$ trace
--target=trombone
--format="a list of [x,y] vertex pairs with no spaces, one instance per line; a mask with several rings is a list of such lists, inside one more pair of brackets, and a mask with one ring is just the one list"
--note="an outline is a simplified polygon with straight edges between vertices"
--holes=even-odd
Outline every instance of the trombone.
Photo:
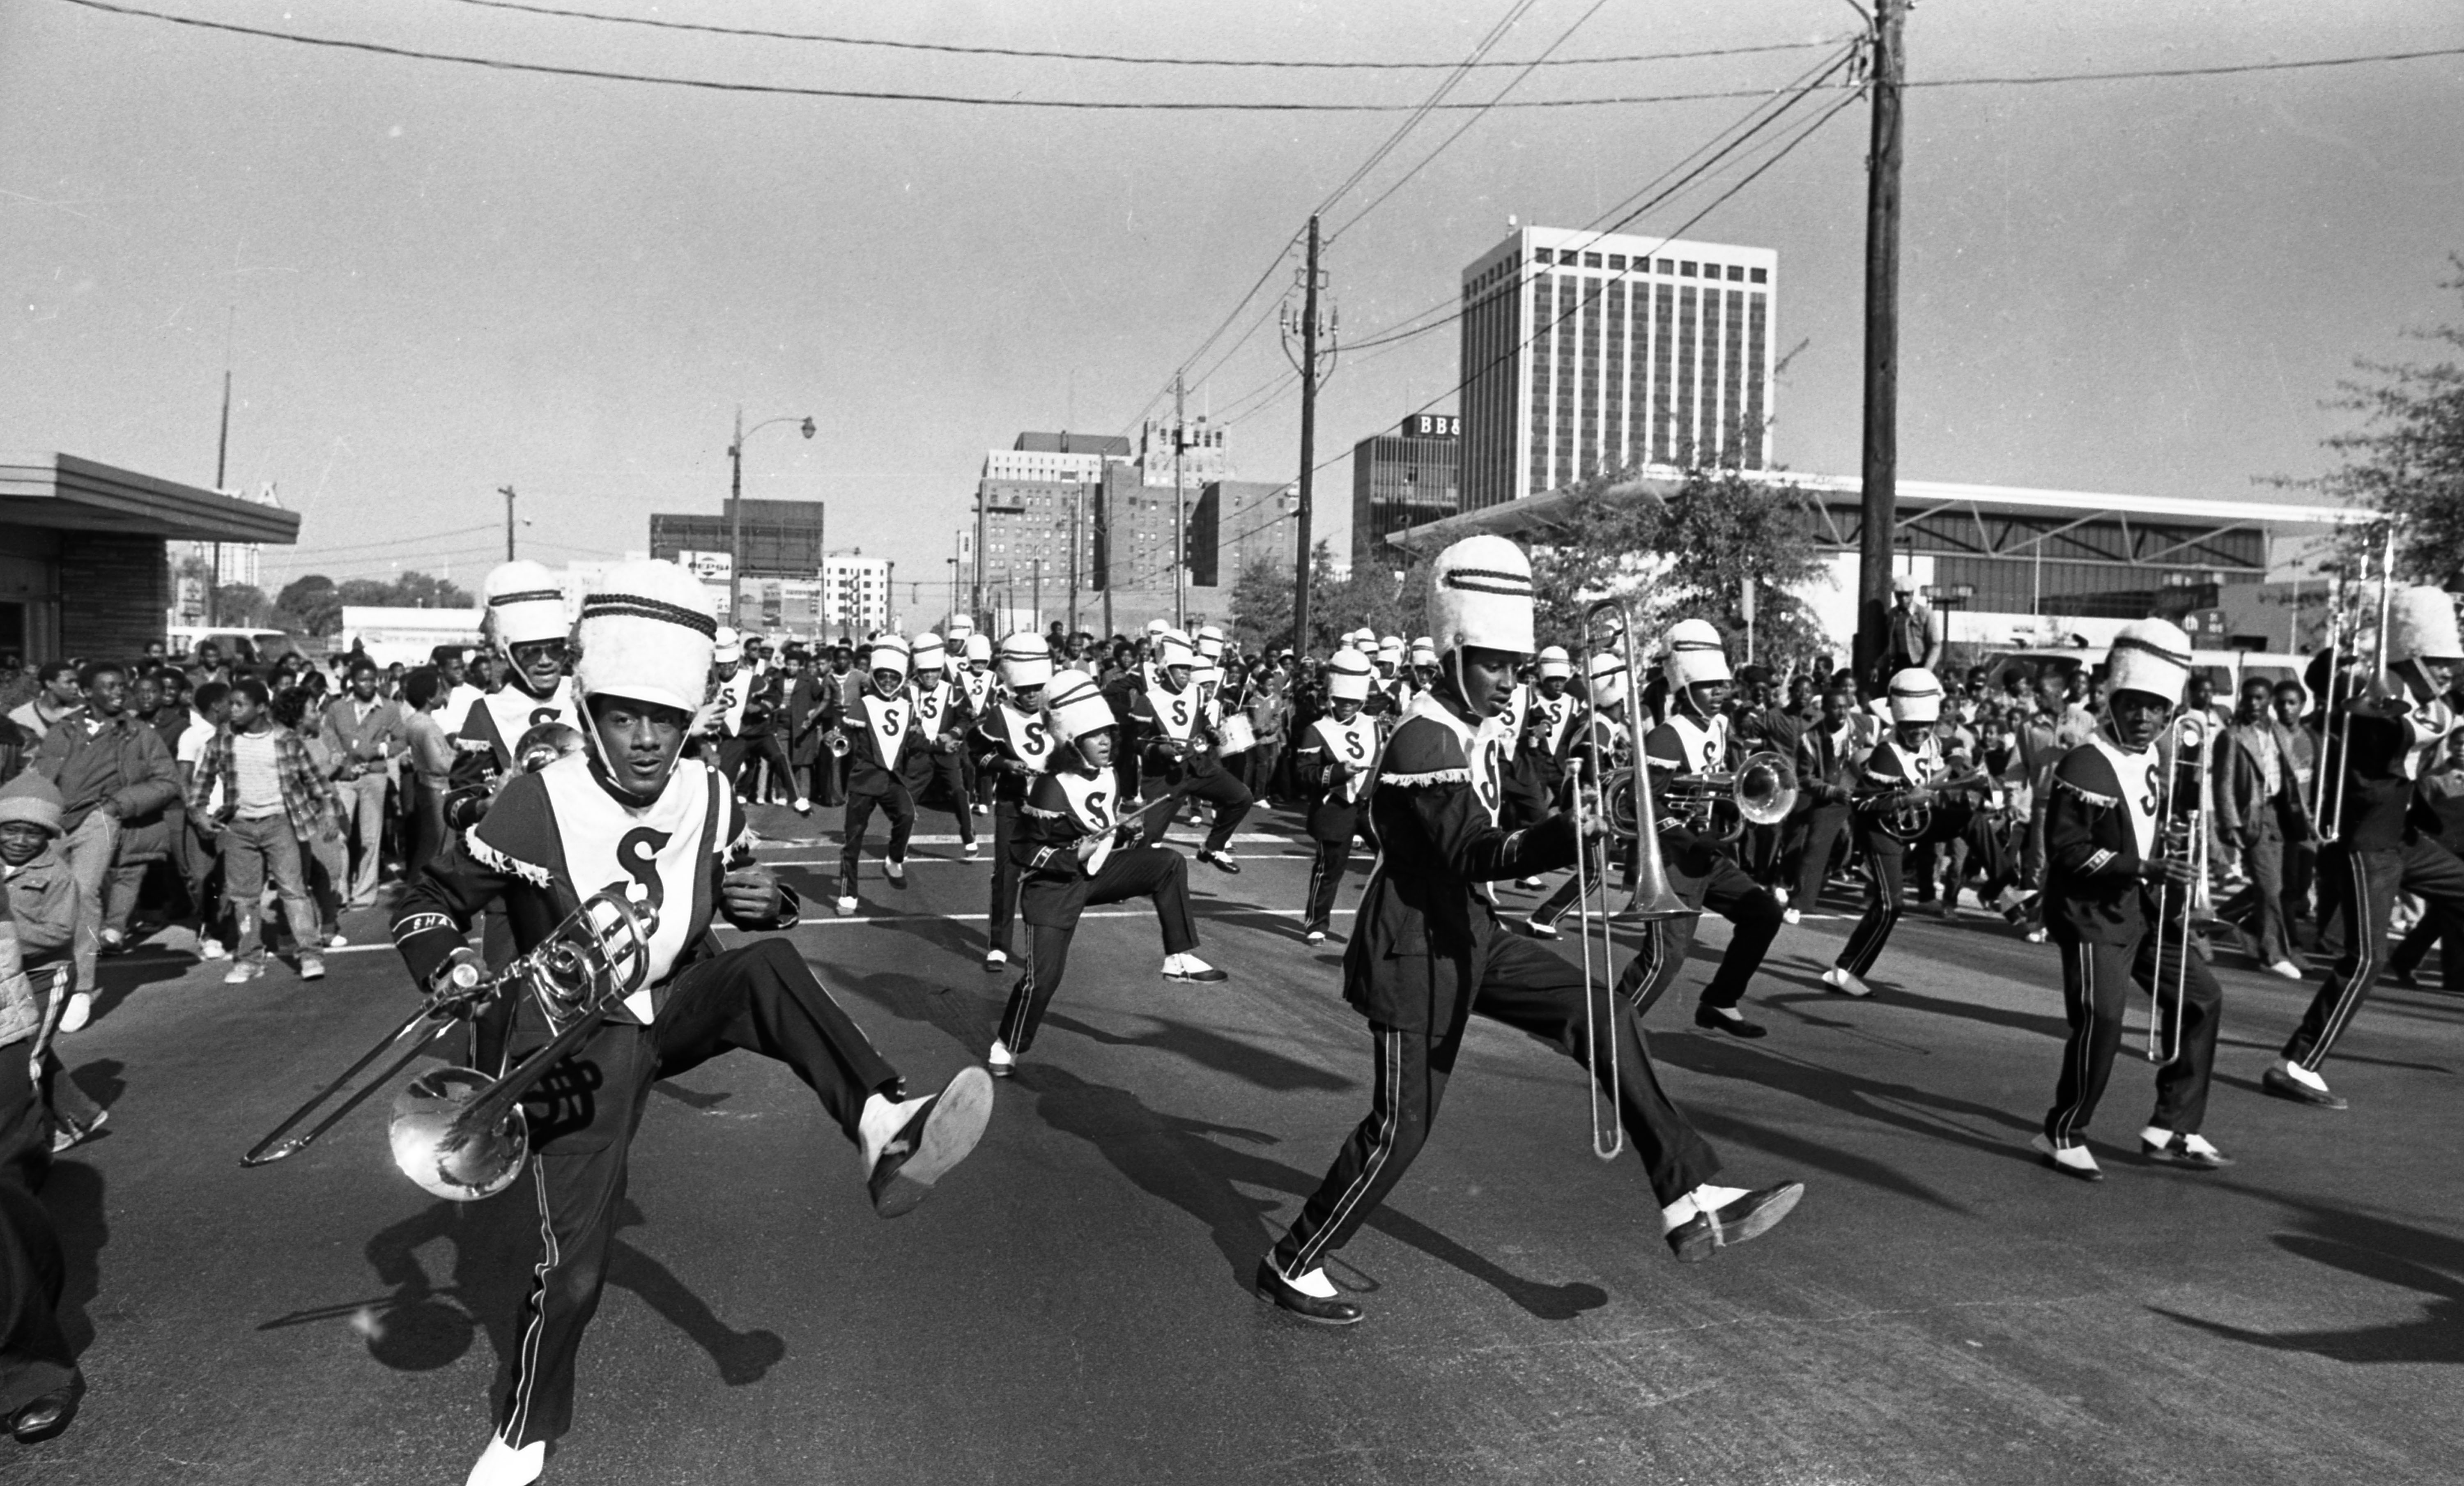
[[[2180,1055],[2182,1023],[2192,933],[2213,918],[2210,885],[2211,849],[2207,812],[2219,728],[2211,714],[2186,713],[2169,723],[2156,744],[2161,774],[2155,794],[2157,860],[2187,862],[2192,872],[2191,882],[2181,893],[2174,969],[2168,992],[2165,959],[2167,931],[2174,917],[2171,885],[2160,885],[2149,994],[2150,1006],[2145,1057],[2150,1063],[2170,1063]],[[2184,769],[2193,769],[2192,793],[2185,810],[2180,795]],[[2185,754],[2196,751],[2196,765],[2186,762]]]
[[[1777,751],[1763,750],[1748,755],[1734,773],[1719,772],[1673,779],[1661,798],[1669,810],[1691,817],[1698,829],[1707,830],[1715,810],[1724,803],[1733,806],[1737,823],[1722,835],[1723,841],[1737,838],[1747,826],[1775,824],[1789,818],[1799,796],[1795,766]],[[1614,780],[1615,792],[1604,795],[1604,808],[1611,813],[1612,829],[1621,836],[1637,835],[1639,820],[1630,807],[1634,787],[1630,770]]]
[[[1636,882],[1630,901],[1622,910],[1598,915],[1600,971],[1611,978],[1606,994],[1614,1011],[1615,922],[1641,922],[1649,934],[1658,923],[1692,912],[1669,885],[1656,832],[1648,827],[1657,819],[1647,769],[1640,762],[1643,719],[1638,710],[1639,689],[1629,675],[1627,703],[1636,756],[1612,781],[1595,737],[1594,771],[1601,792],[1599,808],[1608,818],[1613,837],[1637,840]],[[1598,1072],[1601,1034],[1594,999],[1593,914],[1584,786],[1578,774],[1572,789],[1572,813],[1578,839],[1575,863],[1579,944],[1583,968],[1586,1065],[1595,1076],[1588,1083],[1592,1151],[1599,1160],[1614,1161],[1622,1151],[1625,1142],[1620,1119],[1621,1081],[1617,1044],[1613,1030],[1608,1037],[1608,1083],[1605,1121]],[[1629,667],[1640,654],[1630,611],[1617,599],[1595,601],[1584,613],[1586,642],[1605,612],[1617,614]],[[1617,814],[1609,809],[1612,790],[1621,786],[1635,829],[1619,830]],[[1596,725],[1587,716],[1582,725],[1589,730]]]
[[[591,1034],[617,1004],[639,989],[647,975],[657,913],[609,887],[588,897],[539,945],[490,975],[467,962],[449,962],[420,1007],[337,1079],[310,1098],[240,1159],[244,1167],[265,1166],[303,1150],[424,1053],[446,1030],[499,995],[528,993],[539,998],[555,1036],[514,1069],[493,1080],[477,1069],[447,1066],[415,1079],[397,1099],[387,1133],[396,1163],[415,1183],[436,1195],[463,1202],[492,1195],[515,1180],[528,1156],[527,1127],[518,1104],[525,1093]],[[401,1056],[298,1135],[290,1133],[385,1053],[400,1047]]]
[[2331,794],[2326,781],[2326,732],[2322,725],[2316,790],[2326,808],[2313,808],[2314,829],[2323,844],[2335,841],[2341,833],[2353,715],[2352,705],[2360,691],[2376,688],[2385,674],[2387,655],[2389,616],[2395,557],[2396,523],[2390,519],[2385,526],[2373,661],[2365,679],[2347,679],[2340,669],[2336,653],[2335,612],[2330,614],[2329,716],[2341,691],[2343,713],[2336,741],[2336,775]]

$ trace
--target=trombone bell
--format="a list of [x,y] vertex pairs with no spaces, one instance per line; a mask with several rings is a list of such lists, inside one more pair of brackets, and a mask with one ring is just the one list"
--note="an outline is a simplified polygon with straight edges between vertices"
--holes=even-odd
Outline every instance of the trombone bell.
[[450,1067],[430,1071],[409,1083],[396,1099],[387,1131],[396,1166],[419,1187],[436,1196],[454,1201],[476,1201],[499,1192],[518,1176],[529,1153],[526,1119],[517,1103],[494,1127],[457,1138],[453,1129],[474,1102],[497,1082],[469,1067]]

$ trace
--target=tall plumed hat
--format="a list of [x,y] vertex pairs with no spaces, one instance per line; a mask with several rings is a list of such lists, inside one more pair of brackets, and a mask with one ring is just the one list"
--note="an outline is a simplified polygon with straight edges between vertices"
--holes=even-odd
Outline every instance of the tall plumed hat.
[[649,559],[622,562],[612,567],[583,600],[574,636],[581,653],[573,672],[576,688],[585,697],[609,696],[693,712],[704,703],[717,625],[709,606],[708,591],[691,571],[672,562]]
[[2155,695],[2173,707],[2181,702],[2191,664],[2190,642],[2182,628],[2163,619],[2148,618],[2127,623],[2118,633],[2109,650],[2109,693],[2128,689]]
[[964,660],[971,663],[980,660],[988,663],[994,659],[995,651],[990,636],[979,633],[968,633],[963,639],[962,651]]
[[1484,534],[1460,540],[1440,552],[1431,570],[1430,613],[1434,643],[1441,653],[1467,646],[1524,655],[1534,650],[1531,571],[1529,558],[1517,545],[1503,536]]
[[1944,697],[1943,688],[1935,675],[1925,667],[1908,667],[1896,672],[1887,683],[1888,703],[1893,720],[1900,723],[1933,723],[1939,719]]
[[1438,653],[1432,637],[1418,637],[1411,642],[1409,649],[1409,664],[1416,667],[1434,667],[1438,663]]
[[1194,648],[1199,656],[1206,660],[1216,660],[1222,654],[1226,639],[1220,626],[1209,623],[1200,626],[1196,636]]
[[712,661],[720,664],[734,663],[741,660],[743,649],[742,638],[735,627],[720,623],[715,629]]
[[1056,734],[1070,741],[1116,724],[1111,706],[1093,678],[1082,670],[1067,669],[1054,672],[1047,684],[1045,712]]
[[1537,658],[1537,670],[1541,679],[1566,679],[1572,676],[1571,657],[1563,646],[1553,645],[1540,649]]
[[1196,667],[1197,651],[1183,633],[1168,627],[1157,634],[1155,645],[1155,665],[1159,669],[1177,667]]
[[1327,680],[1329,698],[1336,700],[1366,701],[1374,677],[1374,668],[1370,661],[1358,651],[1348,646],[1336,651],[1328,663]]
[[498,643],[505,645],[566,639],[572,626],[561,582],[543,564],[522,559],[501,563],[490,571],[482,587],[489,623]]
[[1731,680],[1731,673],[1719,631],[1707,621],[1689,618],[1672,626],[1667,635],[1668,655],[1663,668],[1670,687],[1680,688],[1698,684]]
[[2397,589],[2389,599],[2389,638],[2387,653],[2391,665],[2414,659],[2464,661],[2464,640],[2460,640],[2454,597],[2433,585],[2414,585]]
[[1019,630],[1001,641],[997,663],[1002,679],[1014,690],[1045,686],[1053,677],[1053,666],[1048,644],[1044,636],[1030,630]]
[[876,638],[868,655],[867,668],[868,672],[885,670],[893,671],[903,677],[909,673],[911,665],[909,645],[904,637],[891,632],[886,632]]
[[1627,698],[1631,679],[1627,663],[1623,655],[1611,651],[1595,653],[1588,658],[1586,667],[1590,700],[1594,706],[1604,707],[1622,704]]
[[915,638],[911,656],[912,668],[917,675],[929,678],[945,668],[946,660],[945,644],[940,634],[928,631]]

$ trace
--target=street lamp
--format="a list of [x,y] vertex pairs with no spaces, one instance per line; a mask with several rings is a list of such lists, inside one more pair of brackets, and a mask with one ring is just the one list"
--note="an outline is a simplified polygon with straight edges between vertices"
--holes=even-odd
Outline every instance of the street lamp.
[[[800,422],[792,415],[769,419],[747,430],[742,422],[741,405],[737,409],[735,436],[728,451],[732,466],[731,493],[729,505],[731,523],[731,560],[728,623],[735,624],[740,622],[740,584],[743,560],[741,506],[741,450],[748,434],[775,424]],[[808,441],[815,436],[817,429],[813,419],[807,416],[801,419],[801,432]]]

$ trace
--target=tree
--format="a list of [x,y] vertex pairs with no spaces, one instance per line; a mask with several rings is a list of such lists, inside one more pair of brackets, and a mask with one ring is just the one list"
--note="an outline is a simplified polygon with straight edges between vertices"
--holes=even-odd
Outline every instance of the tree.
[[[2356,361],[2357,377],[2341,380],[2328,406],[2360,415],[2360,426],[2323,441],[2341,462],[2336,468],[2314,479],[2272,483],[2314,491],[2339,502],[2385,513],[2402,522],[2397,556],[2399,577],[2454,587],[2464,579],[2464,367],[2451,358],[2434,362]],[[2350,531],[2344,539],[2349,571],[2375,577],[2382,536],[2375,531]],[[2443,324],[2412,335],[2453,352],[2464,346],[2464,326]],[[2464,296],[2464,255],[2450,258],[2459,273],[2439,286]]]
[[305,633],[320,637],[332,636],[341,630],[342,602],[332,579],[320,574],[311,574],[295,579],[280,590],[275,601],[278,608],[295,617]]
[[1583,481],[1549,536],[1533,553],[1537,626],[1543,640],[1574,646],[1582,641],[1583,611],[1595,601],[1615,595],[1632,605],[1639,637],[1648,647],[1679,618],[1705,618],[1721,629],[1734,656],[1744,654],[1743,594],[1749,579],[1755,590],[1754,659],[1781,669],[1801,668],[1833,645],[1792,590],[1816,578],[1821,570],[1807,496],[1789,482],[1749,478],[1735,468],[1696,466],[1685,470],[1677,490],[1663,498],[1634,486],[1639,471],[1601,472]]

